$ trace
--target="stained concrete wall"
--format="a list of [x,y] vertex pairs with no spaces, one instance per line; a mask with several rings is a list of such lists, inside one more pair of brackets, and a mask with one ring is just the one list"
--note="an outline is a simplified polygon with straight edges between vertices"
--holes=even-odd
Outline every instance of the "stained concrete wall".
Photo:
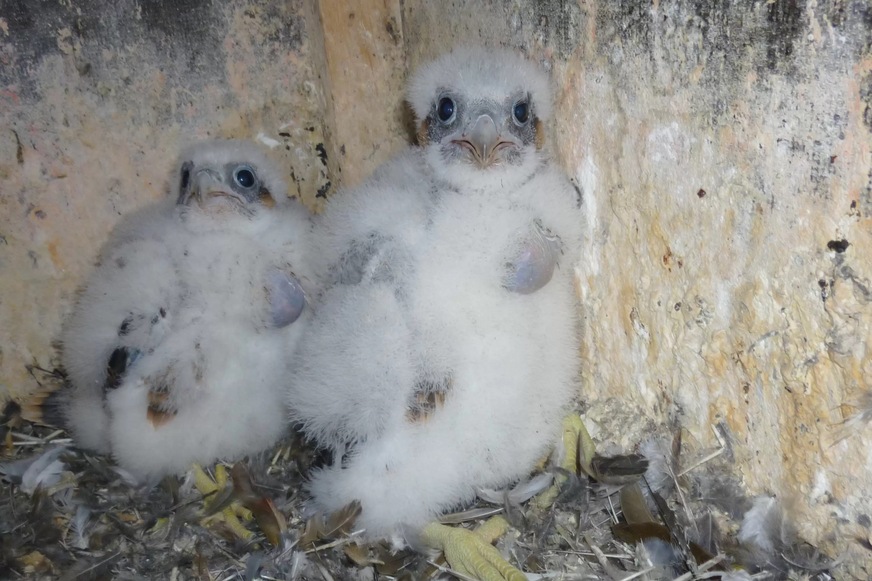
[[852,539],[868,537],[872,503],[872,427],[851,419],[871,389],[872,248],[872,5],[857,0],[685,1],[526,0],[447,2],[385,0],[350,3],[185,2],[157,11],[164,3],[129,0],[116,4],[96,0],[84,3],[0,2],[0,236],[0,380],[13,396],[33,389],[25,365],[52,366],[50,343],[97,248],[120,214],[162,195],[168,162],[180,141],[192,135],[267,136],[301,196],[314,205],[340,183],[355,183],[410,139],[408,112],[399,104],[407,70],[457,44],[483,41],[519,48],[551,70],[556,93],[556,115],[548,136],[553,155],[583,191],[587,236],[579,265],[584,335],[582,406],[600,445],[628,449],[660,425],[680,426],[703,447],[718,445],[711,426],[724,434],[735,469],[750,493],[773,492],[785,501],[805,538],[834,552],[849,552],[842,575],[868,579],[869,554]]

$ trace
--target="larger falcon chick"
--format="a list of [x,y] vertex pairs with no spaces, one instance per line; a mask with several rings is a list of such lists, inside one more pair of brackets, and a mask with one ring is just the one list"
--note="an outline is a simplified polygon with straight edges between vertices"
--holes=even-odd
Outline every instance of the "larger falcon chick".
[[461,48],[420,69],[411,80],[408,95],[419,125],[420,143],[379,169],[365,184],[330,201],[322,218],[319,246],[327,257],[319,269],[328,286],[301,351],[288,398],[293,418],[317,443],[335,450],[335,464],[315,474],[310,484],[315,506],[331,512],[357,499],[363,508],[358,521],[370,537],[390,536],[414,543],[419,534],[435,542],[428,524],[442,513],[474,499],[478,487],[500,487],[526,476],[559,440],[562,420],[577,384],[579,363],[573,265],[579,253],[581,218],[577,193],[563,174],[551,165],[542,151],[543,125],[551,109],[548,78],[537,66],[509,52]]
[[112,233],[62,333],[62,359],[72,385],[60,398],[60,413],[79,445],[111,454],[121,466],[141,478],[182,471],[192,463],[235,458],[267,448],[283,434],[285,424],[282,390],[292,354],[308,317],[305,289],[313,278],[306,263],[310,218],[302,206],[288,197],[279,171],[253,142],[217,140],[195,144],[184,152],[175,174],[170,198],[127,217]]

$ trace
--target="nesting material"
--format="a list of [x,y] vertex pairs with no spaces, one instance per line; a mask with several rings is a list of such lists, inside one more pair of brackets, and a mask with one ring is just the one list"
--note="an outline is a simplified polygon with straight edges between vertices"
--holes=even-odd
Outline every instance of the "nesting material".
[[[360,507],[351,506],[335,515],[304,515],[302,486],[308,470],[323,460],[294,437],[229,469],[229,485],[206,498],[194,487],[193,476],[168,477],[152,488],[139,486],[105,457],[76,450],[64,432],[26,422],[15,404],[7,404],[3,420],[2,495],[0,499],[0,534],[3,538],[0,577],[38,579],[273,579],[306,580],[455,578],[439,556],[405,551],[393,554],[385,543],[359,544],[361,534],[355,522]],[[473,527],[495,513],[502,513],[512,527],[496,544],[503,555],[532,579],[694,580],[805,579],[822,581],[838,577],[839,563],[818,553],[792,534],[788,516],[773,499],[749,500],[742,495],[724,452],[690,469],[718,450],[697,450],[666,433],[641,447],[651,464],[645,479],[623,487],[598,484],[576,474],[569,474],[556,501],[545,510],[528,500],[529,492],[548,486],[548,477],[534,477],[504,491],[482,491],[491,502],[477,501],[465,512],[442,519]],[[629,520],[639,519],[638,501],[622,510],[622,491],[631,486],[644,490],[642,503],[652,518],[647,529],[667,532],[666,539],[653,535],[625,541],[617,538]],[[245,541],[212,516],[225,504],[235,500],[252,509],[251,519],[242,522],[252,536]],[[696,557],[689,549],[692,542],[705,552]],[[660,485],[648,485],[665,474]]]

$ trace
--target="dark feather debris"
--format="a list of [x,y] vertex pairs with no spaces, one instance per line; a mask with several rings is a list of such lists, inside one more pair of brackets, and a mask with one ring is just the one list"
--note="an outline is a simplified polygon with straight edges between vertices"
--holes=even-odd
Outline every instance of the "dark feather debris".
[[[10,406],[3,417],[0,477],[0,579],[123,580],[165,579],[180,580],[408,580],[451,577],[439,556],[392,550],[387,542],[360,546],[354,523],[360,507],[353,504],[334,516],[307,514],[303,486],[307,472],[319,457],[295,435],[268,452],[232,466],[229,486],[213,495],[226,494],[221,505],[235,501],[250,510],[251,518],[243,523],[254,534],[246,540],[236,535],[205,506],[212,502],[195,488],[191,474],[139,486],[104,457],[77,450],[63,432],[22,420],[20,407]],[[442,520],[472,527],[496,512],[505,512],[515,528],[496,543],[504,556],[534,579],[633,579],[691,581],[697,579],[829,579],[833,562],[796,538],[783,513],[771,502],[743,498],[725,460],[705,450],[691,450],[675,437],[642,445],[640,455],[599,460],[602,471],[620,475],[602,484],[577,474],[565,479],[565,490],[547,510],[527,499],[551,481],[537,476],[505,491],[482,491],[492,503],[482,501]],[[755,507],[759,523],[740,528],[742,517]],[[744,531],[744,543],[722,531]]]

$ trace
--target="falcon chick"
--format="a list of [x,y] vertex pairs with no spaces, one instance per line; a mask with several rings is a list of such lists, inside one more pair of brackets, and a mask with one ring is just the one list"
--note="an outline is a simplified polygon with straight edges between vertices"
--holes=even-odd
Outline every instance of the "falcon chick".
[[330,513],[357,499],[363,508],[357,523],[370,538],[389,536],[400,542],[441,543],[428,524],[443,513],[474,499],[477,488],[499,488],[527,475],[560,439],[562,419],[577,387],[579,363],[573,265],[579,253],[581,216],[577,191],[542,153],[543,123],[550,116],[550,83],[542,70],[510,52],[461,48],[420,69],[411,80],[407,94],[419,124],[419,147],[413,147],[377,170],[364,184],[329,201],[321,219],[318,246],[323,253],[317,269],[327,288],[300,350],[288,397],[292,418],[316,443],[334,450],[334,465],[313,474],[310,486],[315,507]]
[[217,140],[194,144],[181,156],[170,198],[125,218],[113,231],[62,332],[62,360],[72,386],[59,396],[59,412],[79,445],[112,455],[121,467],[142,478],[183,471],[192,463],[235,458],[267,448],[282,435],[286,422],[282,392],[290,358],[308,318],[307,289],[311,279],[305,251],[312,224],[302,205],[288,198],[281,174],[253,142]]

